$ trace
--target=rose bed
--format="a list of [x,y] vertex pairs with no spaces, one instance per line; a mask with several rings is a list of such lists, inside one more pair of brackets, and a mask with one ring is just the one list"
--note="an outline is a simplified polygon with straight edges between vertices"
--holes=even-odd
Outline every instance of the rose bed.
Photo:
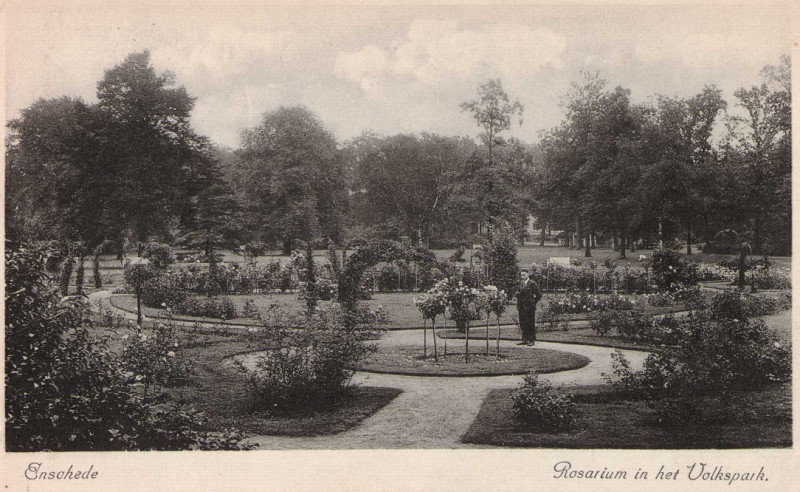
[[423,359],[422,348],[418,345],[382,347],[363,364],[359,370],[368,372],[425,376],[488,376],[526,374],[531,371],[542,373],[550,373],[577,369],[586,366],[590,361],[587,357],[570,352],[530,347],[501,347],[500,358],[496,357],[494,343],[490,347],[490,354],[487,358],[485,345],[476,343],[470,346],[469,363],[465,362],[464,344],[448,344],[448,355],[443,355],[443,345],[439,342],[439,350],[438,362],[434,360],[431,346],[428,347],[428,357]]

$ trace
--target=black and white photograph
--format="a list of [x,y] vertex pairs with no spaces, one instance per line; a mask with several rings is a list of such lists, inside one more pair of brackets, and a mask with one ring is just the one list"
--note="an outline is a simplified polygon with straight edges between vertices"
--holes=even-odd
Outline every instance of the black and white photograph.
[[793,490],[800,483],[793,418],[793,286],[792,55],[798,51],[792,6],[777,4],[448,4],[352,3],[14,2],[4,4],[4,313],[3,452],[0,484],[7,490],[332,490],[653,490],[667,487]]

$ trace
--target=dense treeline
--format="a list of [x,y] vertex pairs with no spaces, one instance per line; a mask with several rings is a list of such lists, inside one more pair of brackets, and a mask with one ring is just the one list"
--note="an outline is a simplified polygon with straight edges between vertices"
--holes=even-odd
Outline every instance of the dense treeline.
[[435,248],[479,241],[498,227],[511,230],[522,240],[531,218],[540,232],[563,230],[574,247],[588,247],[592,238],[615,244],[622,253],[638,239],[654,244],[684,244],[689,254],[698,242],[721,251],[747,239],[759,254],[789,254],[791,239],[791,143],[790,58],[763,69],[761,84],[736,91],[734,101],[724,101],[720,90],[710,85],[691,98],[655,96],[642,105],[631,102],[629,89],[611,87],[597,74],[584,74],[562,99],[563,119],[558,126],[541,134],[537,145],[501,136],[525,112],[521,104],[510,100],[498,79],[478,87],[477,99],[463,103],[460,109],[472,115],[481,131],[479,143],[469,138],[422,134],[378,135],[368,132],[347,142],[338,142],[315,114],[304,107],[283,107],[265,114],[260,124],[243,132],[240,149],[217,148],[191,128],[188,120],[195,100],[167,73],[157,74],[146,52],[130,54],[121,64],[107,71],[98,85],[96,105],[66,97],[37,101],[8,123],[6,219],[7,237],[13,241],[52,239],[79,244],[88,251],[108,241],[119,249],[154,239],[213,252],[214,246],[295,249],[298,239],[318,246],[352,244],[367,238],[405,236]]

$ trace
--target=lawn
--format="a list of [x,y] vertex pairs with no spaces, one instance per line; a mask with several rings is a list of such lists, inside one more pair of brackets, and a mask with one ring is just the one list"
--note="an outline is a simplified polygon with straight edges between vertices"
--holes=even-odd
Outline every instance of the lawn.
[[[420,293],[397,292],[393,293],[374,293],[371,300],[363,301],[370,309],[382,308],[388,315],[387,329],[423,328],[423,321],[420,312],[414,304],[414,299]],[[236,295],[228,296],[234,303],[237,313],[243,313],[246,301],[252,301],[258,311],[263,311],[274,305],[289,312],[298,313],[303,313],[306,308],[305,302],[299,299],[295,292],[285,294],[270,294]],[[136,304],[135,297],[131,295],[114,295],[110,300],[115,307],[131,312],[136,312]],[[517,323],[516,309],[513,304],[501,319],[501,323]],[[143,306],[144,315],[150,317],[160,317],[167,314],[163,309],[154,308]],[[253,325],[257,324],[256,320],[240,317],[226,321],[236,324]],[[647,306],[645,312],[652,314],[658,314],[675,310],[675,308],[654,308]],[[179,315],[175,315],[176,319],[202,322],[203,318]],[[548,300],[561,295],[557,294],[545,293],[540,306],[547,304]],[[589,315],[572,315],[573,320],[589,319]],[[486,319],[473,321],[473,326],[485,325]],[[323,307],[329,305],[331,301],[320,301],[319,305]],[[437,321],[437,327],[443,327],[441,316]],[[454,321],[448,321],[448,326],[453,326]],[[495,319],[492,315],[491,324],[495,324]]]
[[585,366],[591,361],[586,357],[568,352],[534,348],[502,347],[500,359],[495,356],[495,344],[490,342],[490,354],[487,358],[485,344],[472,342],[470,348],[469,364],[465,363],[464,343],[450,343],[447,356],[443,355],[443,346],[439,344],[439,361],[434,360],[432,343],[429,343],[429,356],[423,359],[422,346],[416,345],[382,347],[361,366],[361,370],[374,372],[424,376],[476,376],[526,374],[531,371],[546,373],[577,369]]
[[[219,430],[229,427],[254,435],[311,436],[335,434],[357,426],[365,419],[391,402],[402,391],[395,388],[371,387],[353,387],[328,411],[312,412],[286,417],[275,417],[255,411],[249,407],[245,375],[238,370],[235,365],[225,361],[229,357],[256,349],[242,335],[219,331],[218,329],[182,329],[184,340],[181,349],[182,355],[192,361],[190,384],[166,389],[172,400],[186,404],[204,413],[207,420],[208,430]],[[98,336],[112,335],[109,348],[119,353],[122,349],[120,339],[124,330],[99,327],[94,329]]]
[[792,447],[792,411],[791,384],[787,383],[756,391],[737,393],[730,404],[723,404],[710,398],[702,398],[699,403],[708,411],[708,418],[689,425],[678,427],[660,427],[655,423],[654,413],[643,400],[631,401],[618,398],[605,387],[589,387],[561,389],[574,394],[579,411],[579,419],[575,429],[561,434],[530,430],[516,420],[513,413],[512,389],[494,390],[488,395],[471,427],[461,440],[466,443],[496,446],[550,448],[615,449],[664,449],[755,448]]

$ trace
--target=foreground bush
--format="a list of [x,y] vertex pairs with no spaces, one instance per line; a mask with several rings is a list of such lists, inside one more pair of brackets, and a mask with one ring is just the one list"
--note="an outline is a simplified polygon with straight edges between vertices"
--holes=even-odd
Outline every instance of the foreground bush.
[[49,251],[35,246],[15,247],[6,243],[6,313],[5,336],[6,450],[13,451],[240,449],[240,435],[228,432],[214,434],[203,430],[201,417],[182,406],[163,404],[164,398],[145,398],[132,389],[119,361],[100,341],[93,339],[88,329],[87,306],[82,300],[63,299],[43,269]]
[[293,317],[274,311],[266,318],[262,319],[263,328],[252,333],[253,338],[268,350],[259,360],[255,371],[248,372],[248,393],[253,410],[266,412],[276,415],[283,415],[331,409],[346,392],[349,387],[354,371],[367,356],[375,350],[374,346],[364,341],[373,336],[376,325],[380,320],[376,313],[362,312],[358,313],[348,312],[335,305],[327,309],[317,309],[312,317]]
[[125,335],[120,361],[121,368],[129,377],[131,383],[141,383],[144,387],[144,395],[148,395],[148,390],[157,385],[168,387],[184,384],[189,381],[191,366],[191,362],[181,355],[180,350],[182,344],[177,334],[177,328],[169,321],[168,323],[157,323],[154,329],[146,332],[140,329],[132,335]]
[[577,408],[571,396],[559,394],[554,390],[549,382],[540,380],[536,373],[532,373],[525,376],[524,381],[512,396],[515,415],[520,421],[536,430],[551,432],[559,432],[568,430],[575,425]]
[[623,355],[616,354],[612,363],[616,378],[609,381],[620,390],[648,398],[680,398],[724,394],[734,390],[744,390],[760,388],[767,384],[787,380],[791,373],[791,351],[776,340],[761,319],[735,319],[713,320],[705,315],[687,319],[687,324],[676,345],[648,356],[641,371],[633,371]]

